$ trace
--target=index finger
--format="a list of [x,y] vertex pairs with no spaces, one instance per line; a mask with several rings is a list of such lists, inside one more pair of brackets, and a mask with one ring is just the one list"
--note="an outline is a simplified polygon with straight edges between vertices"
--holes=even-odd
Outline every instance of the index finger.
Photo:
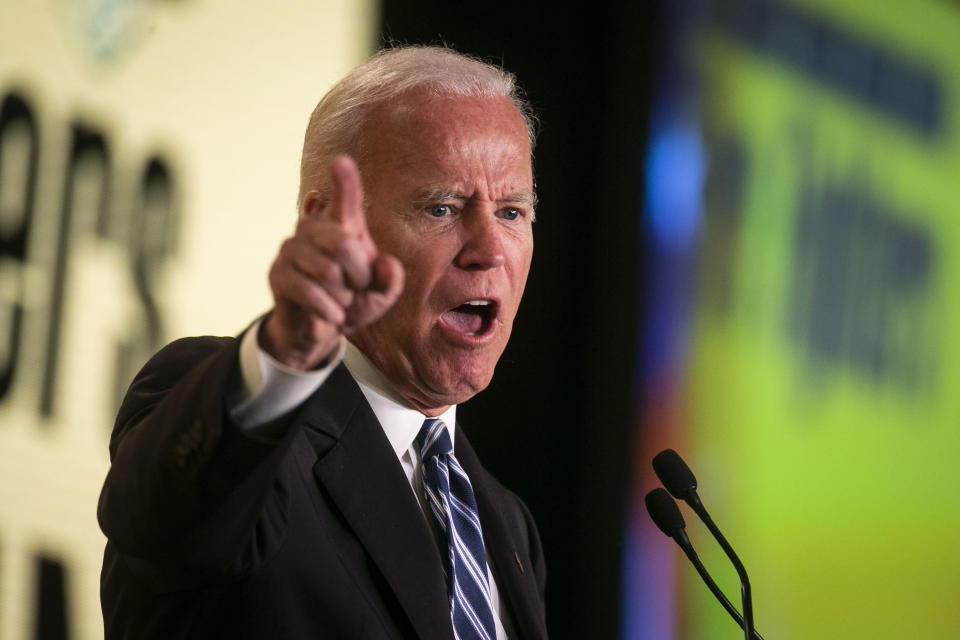
[[359,236],[367,234],[366,220],[363,210],[363,194],[360,174],[356,164],[352,158],[344,155],[334,157],[331,162],[332,186],[332,196],[329,205],[331,214],[344,230],[354,233]]

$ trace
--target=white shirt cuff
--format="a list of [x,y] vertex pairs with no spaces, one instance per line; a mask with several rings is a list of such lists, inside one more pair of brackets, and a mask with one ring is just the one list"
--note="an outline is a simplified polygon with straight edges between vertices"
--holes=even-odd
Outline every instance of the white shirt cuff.
[[241,341],[239,355],[243,386],[241,401],[230,410],[231,417],[237,426],[247,431],[270,422],[293,410],[309,398],[326,380],[342,359],[344,350],[343,338],[336,354],[326,366],[318,370],[302,371],[289,368],[277,361],[260,347],[257,339],[263,317],[247,330]]

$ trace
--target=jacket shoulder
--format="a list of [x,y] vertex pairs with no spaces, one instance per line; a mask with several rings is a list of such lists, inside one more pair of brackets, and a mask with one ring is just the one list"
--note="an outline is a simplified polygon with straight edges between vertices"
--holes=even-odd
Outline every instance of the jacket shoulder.
[[199,336],[178,339],[164,346],[148,360],[133,379],[120,406],[112,433],[110,447],[112,456],[119,439],[128,427],[137,423],[175,386],[181,381],[188,372],[202,364],[217,360],[223,360],[222,367],[231,367],[238,358],[239,338],[224,336]]

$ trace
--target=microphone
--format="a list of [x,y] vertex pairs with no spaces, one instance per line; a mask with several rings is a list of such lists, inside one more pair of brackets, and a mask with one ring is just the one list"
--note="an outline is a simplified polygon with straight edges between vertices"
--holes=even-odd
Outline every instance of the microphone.
[[692,508],[720,545],[734,566],[740,579],[743,616],[734,616],[745,632],[746,640],[760,636],[753,629],[753,617],[751,591],[747,573],[742,563],[719,529],[715,524],[697,494],[697,480],[692,472],[676,451],[667,449],[653,457],[653,467],[658,477],[666,488],[675,498],[683,500]]
[[[664,488],[658,488],[646,493],[645,502],[648,513],[653,521],[660,530],[669,537],[673,538],[691,562],[706,585],[721,604],[740,626],[743,627],[743,619],[740,614],[729,601],[712,578],[700,560],[691,543],[685,531],[685,523],[682,515],[676,503]],[[753,636],[759,640],[763,640],[756,632]]]

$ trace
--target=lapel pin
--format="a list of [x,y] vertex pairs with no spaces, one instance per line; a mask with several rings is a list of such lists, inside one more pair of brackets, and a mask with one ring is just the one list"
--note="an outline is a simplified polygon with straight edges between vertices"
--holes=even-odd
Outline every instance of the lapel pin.
[[514,555],[514,557],[521,573],[521,574],[525,574],[524,568],[517,552],[515,550]]

